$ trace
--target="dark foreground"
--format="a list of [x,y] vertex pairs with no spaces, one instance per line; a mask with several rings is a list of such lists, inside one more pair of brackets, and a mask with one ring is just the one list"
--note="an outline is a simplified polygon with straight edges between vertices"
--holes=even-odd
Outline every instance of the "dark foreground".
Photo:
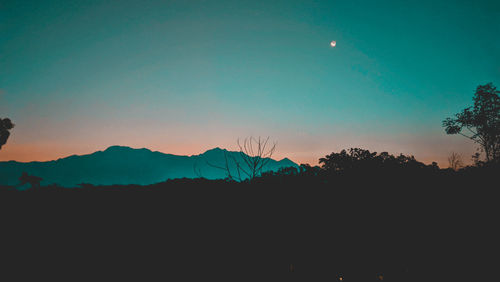
[[[368,175],[347,176],[328,182],[289,178],[250,184],[226,183],[222,181],[174,181],[146,187],[97,187],[81,189],[41,188],[36,191],[17,192],[4,190],[0,193],[2,258],[1,272],[25,280],[34,275],[40,281],[84,279],[88,281],[114,281],[126,278],[132,281],[336,281],[339,274],[344,274],[344,281],[376,281],[376,274],[382,273],[385,281],[493,281],[498,274],[498,200],[494,192],[499,188],[494,173],[480,180],[476,177],[400,175],[391,178]],[[290,263],[295,271],[290,272]]]

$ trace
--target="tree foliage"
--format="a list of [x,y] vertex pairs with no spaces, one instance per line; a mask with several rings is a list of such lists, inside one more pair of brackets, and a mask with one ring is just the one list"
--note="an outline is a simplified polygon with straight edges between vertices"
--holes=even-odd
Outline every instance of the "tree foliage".
[[14,124],[12,122],[9,118],[3,118],[5,119],[0,118],[0,150],[4,144],[5,145],[10,135],[10,133],[9,131],[14,128]]
[[474,105],[465,109],[458,113],[452,118],[448,118],[443,121],[443,126],[447,134],[459,134],[472,140],[480,146],[480,151],[484,152],[485,158],[487,162],[498,162],[500,158],[500,92],[492,83],[478,86],[473,98]]
[[338,172],[366,170],[390,169],[411,168],[421,168],[426,167],[426,165],[418,161],[412,156],[408,156],[401,154],[397,157],[386,152],[378,153],[359,148],[352,148],[348,150],[343,150],[339,153],[332,153],[319,160],[322,169],[328,172]]

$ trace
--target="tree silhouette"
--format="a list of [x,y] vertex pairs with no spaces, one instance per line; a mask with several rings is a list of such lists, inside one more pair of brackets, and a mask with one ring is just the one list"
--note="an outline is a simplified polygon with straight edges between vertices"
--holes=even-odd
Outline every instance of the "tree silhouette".
[[14,128],[14,125],[9,118],[3,118],[5,119],[0,118],[0,150],[4,144],[5,145],[10,135],[10,133],[9,131]]
[[350,151],[343,150],[339,153],[332,153],[324,158],[320,158],[319,163],[322,164],[322,168],[328,171],[333,171],[337,172],[357,168],[365,167],[369,165],[369,163],[373,162],[376,156],[376,152],[372,153],[368,150],[357,148],[352,148],[348,150]]
[[453,152],[452,152],[450,156],[448,158],[449,168],[450,168],[455,171],[456,171],[463,167],[463,164],[461,155],[457,153]]
[[[348,150],[343,150],[339,153],[332,153],[319,160],[322,169],[329,173],[339,173],[347,171],[354,171],[371,170],[369,171],[384,169],[388,170],[405,168],[406,169],[418,169],[426,167],[426,165],[418,161],[412,156],[408,156],[401,154],[397,157],[386,152],[378,153],[359,148],[352,148]],[[438,166],[437,165],[431,165],[431,167]]]
[[[269,136],[265,139],[261,138],[247,137],[242,142],[238,138],[237,143],[240,155],[242,161],[240,161],[233,155],[229,155],[226,150],[224,153],[225,162],[224,166],[215,165],[207,162],[208,165],[225,171],[227,179],[231,181],[235,180],[240,182],[246,179],[251,180],[259,176],[261,176],[264,168],[270,160],[276,148],[276,142],[271,146],[269,143]],[[233,162],[236,167],[236,175],[231,174],[231,162]]]
[[454,118],[448,118],[443,121],[443,126],[447,134],[459,134],[472,140],[480,146],[480,151],[485,153],[486,162],[500,162],[500,91],[491,83],[478,86],[473,98],[474,105],[456,114]]
[[264,167],[270,160],[276,148],[276,143],[269,147],[268,145],[269,137],[265,139],[249,137],[244,139],[242,144],[238,138],[237,142],[240,150],[240,154],[244,162],[244,165],[237,164],[238,174],[240,170],[251,180],[256,177],[261,175]]
[[[225,149],[223,152],[225,161],[224,166],[221,166],[213,164],[207,161],[206,163],[210,166],[221,170],[225,171],[226,175],[226,179],[230,181],[242,181],[241,174],[241,172],[239,168],[239,162],[232,155],[228,156],[228,153]],[[231,173],[230,165],[231,161],[233,161],[237,168],[238,175],[235,180],[235,178]],[[195,173],[198,177],[202,177],[201,171],[197,168],[196,164],[195,163],[194,169]]]

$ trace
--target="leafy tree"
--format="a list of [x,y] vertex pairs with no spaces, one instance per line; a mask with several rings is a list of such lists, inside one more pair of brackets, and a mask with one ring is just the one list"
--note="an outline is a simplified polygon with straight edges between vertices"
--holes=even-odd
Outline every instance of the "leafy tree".
[[0,150],[4,144],[5,145],[10,135],[10,133],[9,131],[14,128],[14,125],[9,118],[3,118],[5,119],[0,118]]
[[343,150],[339,153],[332,153],[319,160],[319,162],[323,170],[330,172],[338,172],[358,170],[396,169],[405,168],[418,169],[426,167],[423,163],[419,162],[412,156],[408,156],[401,154],[396,157],[386,152],[378,153],[358,148],[352,148],[347,151]]
[[500,91],[491,83],[478,86],[473,98],[474,105],[456,114],[454,118],[448,118],[443,121],[443,126],[447,134],[459,134],[472,140],[480,146],[479,150],[484,153],[487,162],[500,162]]
[[321,167],[317,166],[312,166],[308,164],[301,164],[299,167],[299,173],[305,176],[311,177],[315,177],[320,175],[322,170],[321,171]]
[[319,163],[322,164],[322,168],[328,171],[341,171],[353,169],[357,169],[368,166],[374,161],[376,156],[376,152],[373,153],[368,150],[357,148],[352,148],[348,150],[350,151],[343,150],[339,153],[332,153],[324,158],[320,158]]

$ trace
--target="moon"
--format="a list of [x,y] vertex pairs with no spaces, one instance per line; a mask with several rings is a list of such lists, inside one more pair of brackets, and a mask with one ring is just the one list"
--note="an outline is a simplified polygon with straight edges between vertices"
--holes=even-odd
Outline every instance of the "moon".
[[335,47],[336,45],[336,41],[331,41],[330,44],[331,47]]

